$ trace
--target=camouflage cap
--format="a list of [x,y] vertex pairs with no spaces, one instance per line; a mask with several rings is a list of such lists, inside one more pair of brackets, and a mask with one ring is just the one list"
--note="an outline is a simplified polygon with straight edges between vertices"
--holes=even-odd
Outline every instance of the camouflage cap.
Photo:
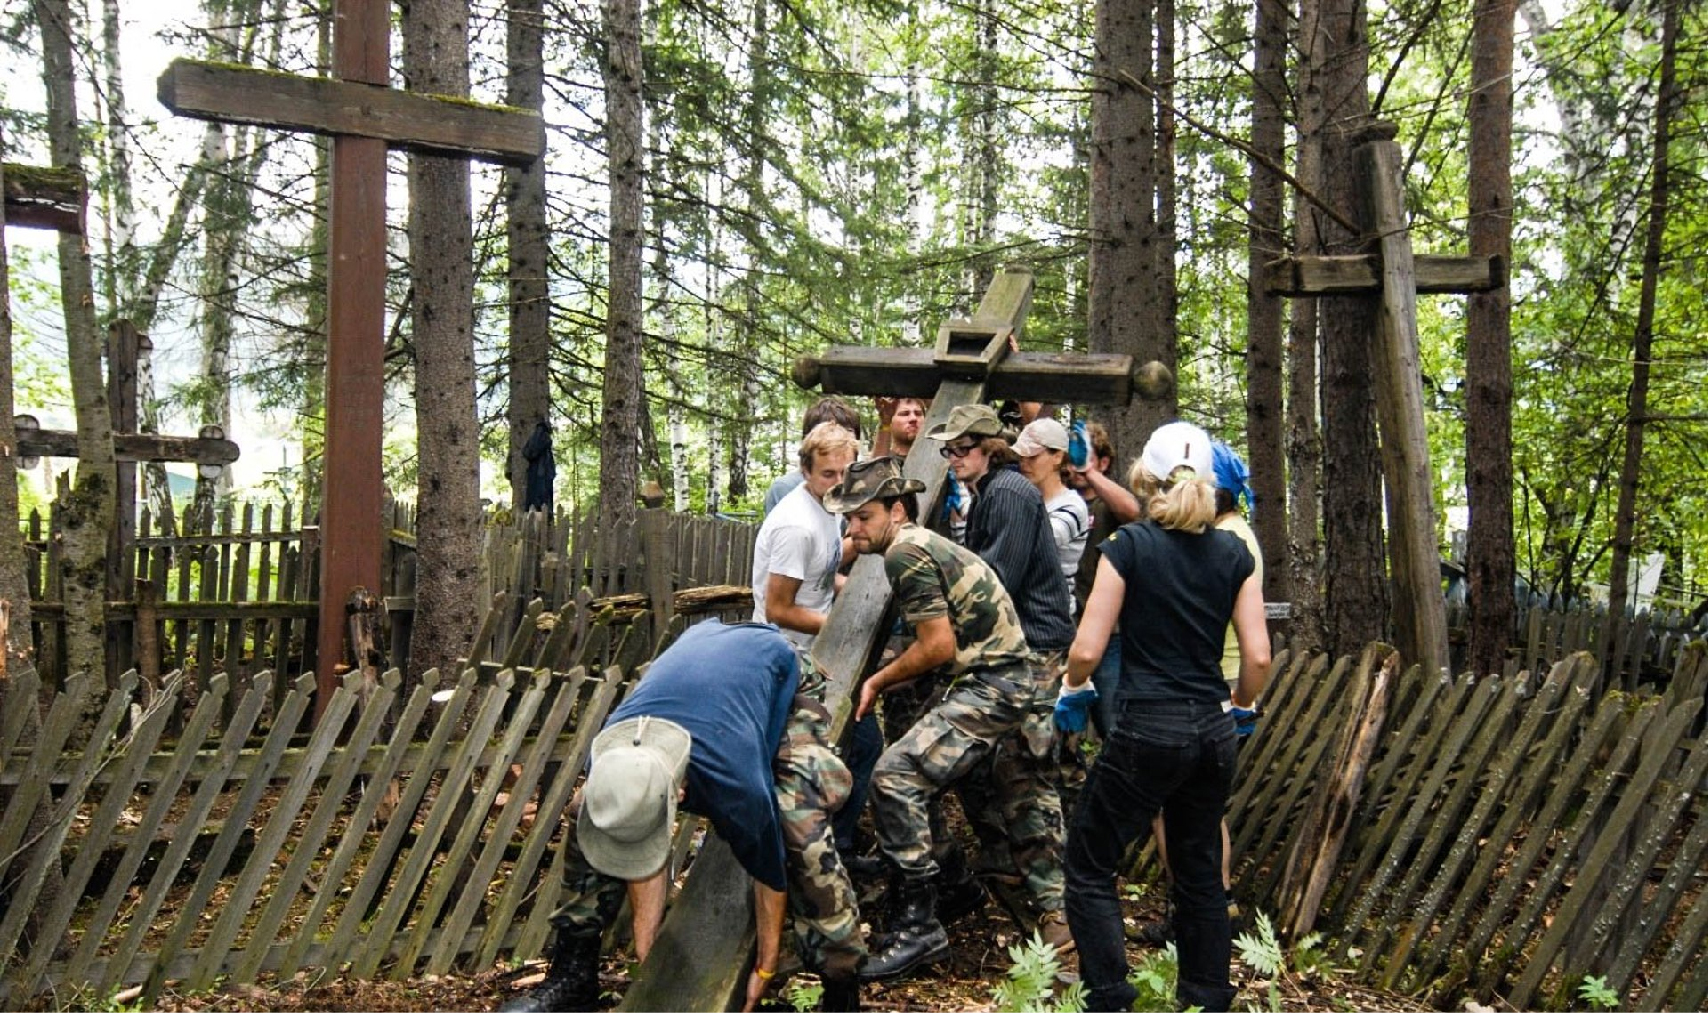
[[894,456],[883,456],[859,461],[849,465],[843,481],[824,496],[822,502],[826,509],[834,513],[848,513],[875,499],[924,491],[924,483],[916,479],[905,478],[902,473],[902,460]]
[[991,407],[980,404],[960,405],[953,409],[946,421],[935,426],[927,434],[929,438],[946,441],[965,435],[976,436],[999,436],[1004,434],[1005,428],[996,411]]

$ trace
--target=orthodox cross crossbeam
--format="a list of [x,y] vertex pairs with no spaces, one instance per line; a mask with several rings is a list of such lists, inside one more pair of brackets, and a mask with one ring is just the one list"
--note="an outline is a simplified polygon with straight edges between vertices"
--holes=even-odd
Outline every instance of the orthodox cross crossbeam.
[[85,180],[79,171],[68,168],[46,167],[6,162],[3,169],[5,225],[44,229],[77,234],[82,234],[82,210],[86,194]]
[[333,137],[328,268],[328,336],[317,674],[319,709],[337,686],[337,667],[345,657],[346,603],[359,588],[372,593],[380,587],[386,254],[386,154],[389,147],[519,165],[535,161],[545,150],[542,119],[530,111],[474,103],[462,97],[416,94],[390,89],[390,4],[385,0],[334,0],[333,78],[306,77],[189,60],[174,61],[157,82],[161,102],[180,114],[201,119],[317,133]]

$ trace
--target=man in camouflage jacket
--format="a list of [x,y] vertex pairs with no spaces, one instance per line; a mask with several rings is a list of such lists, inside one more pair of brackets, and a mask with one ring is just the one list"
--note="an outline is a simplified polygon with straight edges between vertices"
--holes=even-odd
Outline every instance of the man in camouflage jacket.
[[951,679],[946,694],[882,755],[872,778],[872,806],[880,848],[901,875],[901,911],[886,942],[871,955],[861,976],[871,981],[893,978],[948,955],[947,934],[936,914],[937,872],[929,814],[932,801],[946,789],[979,770],[989,760],[998,742],[1018,729],[1035,695],[1027,664],[1031,654],[1011,599],[989,566],[968,550],[916,524],[918,481],[903,478],[897,458],[883,457],[852,464],[843,483],[824,497],[825,507],[848,516],[847,534],[860,554],[882,554],[903,623],[912,629],[914,642],[863,682],[856,714],[864,717],[884,691],[940,669]]

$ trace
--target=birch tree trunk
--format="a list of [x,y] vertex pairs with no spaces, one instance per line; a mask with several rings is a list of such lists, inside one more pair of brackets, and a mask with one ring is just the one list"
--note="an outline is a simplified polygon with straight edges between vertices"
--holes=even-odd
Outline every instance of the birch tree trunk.
[[[1469,513],[1467,552],[1470,612],[1467,665],[1477,675],[1501,673],[1515,630],[1514,576],[1511,315],[1510,289],[1471,294],[1467,302],[1466,405],[1466,472]],[[1510,260],[1513,204],[1511,175],[1514,0],[1477,0],[1472,23],[1472,87],[1469,108],[1468,190],[1470,254]]]
[[[527,166],[505,169],[509,295],[509,403],[506,410],[509,428],[508,474],[512,492],[512,510],[519,516],[526,501],[528,462],[522,450],[539,422],[550,424],[550,301],[547,279],[550,235],[547,221],[544,159]],[[543,108],[543,0],[509,0],[507,27],[508,76],[506,101],[510,106],[540,112]]]
[[[1377,322],[1377,300],[1367,297],[1333,299],[1332,311],[1319,314],[1322,339],[1323,489],[1327,647],[1332,654],[1353,656],[1369,641],[1386,639],[1391,591],[1386,574],[1383,533],[1384,501],[1376,430],[1371,345]],[[1317,67],[1326,114],[1322,150],[1322,195],[1347,221],[1359,221],[1363,183],[1356,148],[1369,117],[1367,12],[1363,0],[1324,0],[1319,26],[1324,44],[1324,62]],[[1324,254],[1363,252],[1365,239],[1327,218],[1318,224]]]
[[[469,606],[480,596],[479,422],[476,408],[473,324],[472,206],[467,158],[412,154],[409,161],[409,237],[413,291],[411,321],[416,357],[416,421],[418,440],[417,526],[418,532],[417,607],[410,648],[410,671],[416,676],[433,668],[450,669],[467,652],[479,611]],[[452,96],[469,94],[468,5],[460,0],[411,0],[403,6],[403,68],[409,90]]]
[[641,0],[604,0],[602,7],[606,48],[603,70],[607,115],[606,133],[610,195],[609,283],[600,449],[600,523],[621,528],[633,523],[637,513],[638,477],[638,428],[644,395],[641,352],[643,292],[642,285],[644,167],[642,107]]
[[107,272],[107,304],[116,314],[118,307],[127,305],[135,287],[136,259],[133,238],[135,230],[127,108],[122,72],[119,6],[118,0],[102,0],[102,62],[106,125],[104,140],[106,151],[108,229],[106,235],[109,268]]
[[[86,671],[100,677],[104,672],[106,556],[113,515],[113,490],[116,477],[112,430],[102,365],[103,337],[97,330],[90,258],[80,235],[61,232],[57,247],[69,371],[76,413],[78,461],[71,494],[61,506],[64,551],[60,568],[65,594],[67,676]],[[32,0],[43,41],[43,79],[47,100],[47,126],[53,166],[82,172],[79,123],[75,103],[76,84],[72,40],[76,21],[70,0]]]
[[1680,24],[1679,3],[1663,4],[1659,93],[1656,102],[1650,181],[1650,201],[1637,317],[1632,344],[1632,378],[1628,389],[1624,427],[1624,448],[1618,483],[1619,490],[1610,565],[1608,618],[1602,641],[1608,655],[1616,619],[1630,607],[1629,564],[1635,548],[1636,499],[1640,483],[1644,433],[1646,427],[1655,309],[1670,198],[1669,149],[1673,118],[1679,106],[1681,93],[1677,85],[1676,64]]

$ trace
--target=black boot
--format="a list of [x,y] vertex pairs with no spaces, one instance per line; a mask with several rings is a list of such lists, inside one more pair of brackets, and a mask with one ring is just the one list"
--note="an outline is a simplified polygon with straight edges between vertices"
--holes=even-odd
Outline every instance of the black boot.
[[938,889],[937,920],[946,926],[957,923],[961,919],[982,909],[989,898],[985,888],[977,881],[968,867],[961,849],[956,847],[947,855],[939,860]]
[[591,1010],[597,1008],[600,991],[598,975],[601,944],[601,934],[571,934],[566,927],[559,926],[556,931],[546,978],[530,992],[514,999],[500,1007],[500,1013],[560,1013],[564,1011]]
[[855,1013],[861,1009],[859,998],[859,982],[857,978],[834,979],[826,978],[822,980],[822,993],[819,1009],[825,1013]]
[[862,981],[882,981],[902,976],[919,966],[937,961],[950,954],[946,931],[936,917],[937,889],[930,880],[907,881],[903,886],[903,907],[894,929],[884,940],[883,946],[869,957],[860,974]]

